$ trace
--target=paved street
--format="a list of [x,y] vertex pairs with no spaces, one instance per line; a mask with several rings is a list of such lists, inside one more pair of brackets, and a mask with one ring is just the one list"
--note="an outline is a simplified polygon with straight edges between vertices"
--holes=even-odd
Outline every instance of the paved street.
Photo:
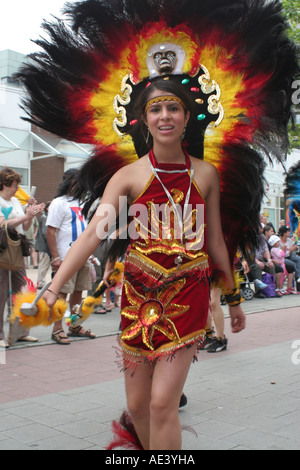
[[[192,365],[185,389],[189,401],[187,406],[180,411],[182,425],[190,426],[198,435],[184,430],[183,437],[183,449],[188,450],[266,449],[275,450],[300,449],[300,300],[298,296],[289,296],[282,299],[253,300],[244,303],[244,309],[247,314],[247,329],[238,335],[230,334],[230,321],[225,310],[226,334],[229,340],[228,351],[217,354],[200,353],[198,362]],[[115,309],[105,316],[94,315],[84,324],[98,335],[96,340],[75,340],[67,347],[56,345],[50,340],[51,329],[34,328],[31,333],[39,338],[39,345],[31,346],[19,343],[12,349],[0,352],[0,450],[59,450],[103,450],[111,439],[111,421],[118,418],[126,405],[122,375],[119,370],[116,360],[117,335],[119,323],[119,310]]]

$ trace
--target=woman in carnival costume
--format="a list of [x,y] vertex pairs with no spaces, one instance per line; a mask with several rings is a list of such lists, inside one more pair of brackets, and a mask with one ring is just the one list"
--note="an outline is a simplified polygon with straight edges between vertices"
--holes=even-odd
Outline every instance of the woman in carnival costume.
[[[95,250],[108,227],[113,225],[117,216],[120,239],[113,244],[111,261],[127,249],[121,310],[122,332],[120,336],[128,406],[132,419],[131,431],[135,431],[142,449],[178,449],[182,446],[178,406],[185,380],[207,320],[209,304],[209,278],[222,287],[229,305],[233,332],[238,332],[245,328],[245,317],[240,306],[241,297],[233,275],[234,258],[238,248],[244,253],[248,246],[255,246],[259,230],[259,213],[263,190],[264,155],[284,160],[286,154],[287,136],[286,128],[289,117],[293,80],[298,71],[294,47],[284,34],[285,26],[279,1],[206,1],[126,0],[104,1],[89,0],[67,5],[66,12],[71,20],[70,25],[60,20],[44,25],[51,39],[38,41],[45,51],[32,56],[33,63],[24,67],[19,75],[30,94],[23,105],[36,125],[64,138],[94,145],[94,154],[81,171],[77,196],[85,195],[86,213],[98,197],[103,198],[87,229],[72,247],[44,298],[52,307],[62,286]],[[109,449],[127,442],[127,447],[134,447],[133,437],[124,428],[129,424],[127,418],[114,425],[116,439]],[[128,235],[124,237],[123,210],[128,211]],[[106,269],[106,282],[113,266],[112,262]]]
[[295,242],[298,242],[300,238],[300,161],[289,170],[286,176],[285,183],[285,188],[284,193],[287,200],[288,205],[289,209],[289,219],[291,228],[291,232]]

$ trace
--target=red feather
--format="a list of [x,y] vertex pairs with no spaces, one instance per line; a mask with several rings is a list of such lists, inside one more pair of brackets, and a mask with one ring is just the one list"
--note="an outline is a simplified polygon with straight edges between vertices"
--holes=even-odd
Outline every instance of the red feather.
[[129,450],[144,450],[139,440],[136,432],[131,418],[128,412],[124,411],[121,417],[119,422],[115,421],[112,422],[112,427],[114,435],[114,439],[105,450],[112,450],[118,448]]

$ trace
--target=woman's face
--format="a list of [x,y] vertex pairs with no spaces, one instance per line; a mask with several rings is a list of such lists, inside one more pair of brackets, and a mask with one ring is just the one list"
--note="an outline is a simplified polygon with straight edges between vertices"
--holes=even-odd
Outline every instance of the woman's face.
[[10,198],[14,197],[19,187],[19,186],[18,182],[14,181],[10,187],[4,186],[4,188],[7,198],[12,199]]
[[[189,111],[186,113],[182,105],[179,102],[175,101],[163,101],[151,104],[146,113],[146,117],[145,122],[149,129],[154,141],[160,143],[168,145],[176,142],[181,139],[181,137],[188,122],[190,115]],[[156,97],[165,96],[175,96],[170,93],[159,90],[154,90],[149,97],[149,101]]]
[[265,232],[265,238],[268,240],[271,236],[275,234],[274,229],[272,228],[270,228],[270,230]]

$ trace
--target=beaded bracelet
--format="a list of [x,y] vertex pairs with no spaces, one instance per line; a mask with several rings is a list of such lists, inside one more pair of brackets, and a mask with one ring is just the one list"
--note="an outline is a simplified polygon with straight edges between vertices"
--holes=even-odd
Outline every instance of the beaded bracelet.
[[228,306],[236,306],[241,304],[244,300],[244,299],[241,294],[240,289],[236,288],[231,290],[226,291],[225,296],[226,304],[227,302]]
[[50,289],[48,287],[47,291],[51,293],[57,297],[58,299],[59,295],[58,294],[54,292]]

